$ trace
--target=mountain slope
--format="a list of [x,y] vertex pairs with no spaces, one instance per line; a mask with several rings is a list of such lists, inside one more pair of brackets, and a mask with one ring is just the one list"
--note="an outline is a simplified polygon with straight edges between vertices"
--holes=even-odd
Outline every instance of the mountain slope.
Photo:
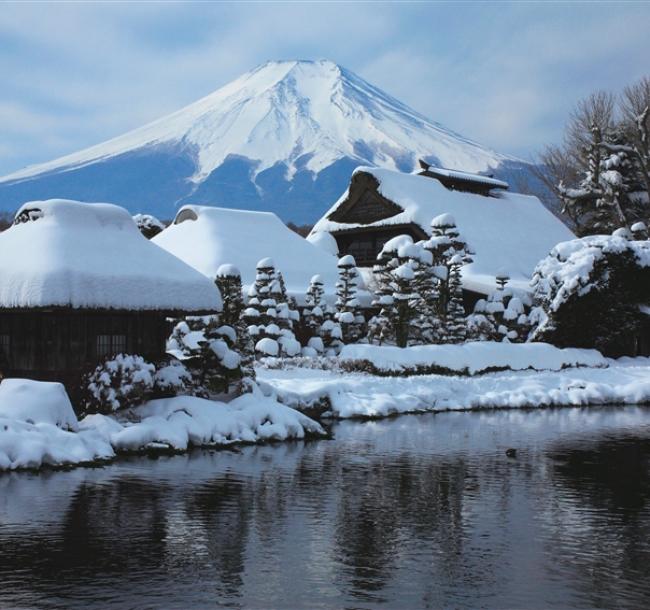
[[206,97],[166,117],[117,138],[44,164],[30,167],[0,179],[0,209],[12,209],[27,199],[47,197],[72,197],[84,200],[107,200],[127,206],[132,211],[150,212],[169,219],[180,204],[188,202],[273,211],[288,221],[307,222],[315,220],[346,187],[351,171],[360,163],[411,172],[420,157],[442,166],[477,172],[526,172],[525,164],[481,146],[424,117],[344,68],[328,61],[267,62]]

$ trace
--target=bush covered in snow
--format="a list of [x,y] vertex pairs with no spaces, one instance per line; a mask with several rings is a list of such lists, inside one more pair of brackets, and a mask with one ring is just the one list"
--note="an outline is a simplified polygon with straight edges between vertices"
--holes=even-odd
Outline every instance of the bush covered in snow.
[[83,386],[82,408],[84,413],[109,413],[143,403],[152,395],[154,388],[155,365],[145,361],[140,355],[119,354],[106,360],[96,367],[85,379]]
[[[514,295],[507,285],[509,278],[506,272],[500,272],[496,277],[497,287],[486,299],[479,299],[475,305],[474,312],[467,317],[467,332],[469,340],[515,342],[523,342],[527,340],[530,324],[522,298]],[[529,299],[525,301],[530,305]]]
[[[242,283],[240,271],[234,265],[224,264],[219,267],[215,281],[222,296],[223,308],[220,317],[223,324],[233,329],[235,333],[234,349],[241,357],[240,366],[242,379],[254,380],[255,376],[254,365],[255,356],[254,349],[254,344],[248,330],[244,317],[245,305],[242,290]],[[244,382],[241,389],[244,389]]]
[[169,363],[162,363],[157,366],[154,378],[154,396],[158,398],[171,397],[187,393],[190,391],[192,384],[192,376],[190,372],[182,363],[177,360],[172,359]]
[[531,314],[533,325],[531,339],[551,342],[560,346],[594,347],[611,356],[630,352],[630,345],[644,323],[642,308],[650,303],[650,241],[630,241],[624,237],[614,236],[591,236],[558,244],[538,265],[534,273],[533,282],[536,307]]
[[201,396],[228,391],[230,383],[241,379],[241,358],[236,349],[237,338],[235,330],[230,326],[220,324],[219,315],[190,316],[177,323],[168,342],[168,352],[183,362],[192,375],[192,393]]

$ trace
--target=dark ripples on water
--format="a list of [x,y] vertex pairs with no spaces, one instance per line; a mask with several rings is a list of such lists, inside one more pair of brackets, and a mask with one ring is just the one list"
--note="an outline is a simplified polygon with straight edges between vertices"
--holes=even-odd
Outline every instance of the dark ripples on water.
[[[365,423],[344,422],[334,427],[335,440],[257,447],[221,452],[196,451],[188,455],[158,459],[134,458],[105,468],[31,474],[0,475],[0,607],[130,608],[255,607],[299,608],[454,607],[539,608],[650,607],[650,410],[631,407],[422,415]],[[505,457],[507,447],[517,447],[517,459]]]

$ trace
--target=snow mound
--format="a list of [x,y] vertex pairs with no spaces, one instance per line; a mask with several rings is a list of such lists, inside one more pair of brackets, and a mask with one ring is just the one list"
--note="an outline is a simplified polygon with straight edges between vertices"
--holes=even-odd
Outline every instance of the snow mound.
[[9,384],[14,386],[0,392],[0,405],[14,404],[14,398],[21,398],[21,405],[10,411],[11,418],[0,413],[0,470],[37,469],[43,466],[67,466],[114,458],[118,453],[146,450],[164,450],[184,451],[193,446],[210,446],[301,439],[308,435],[324,436],[325,432],[318,423],[297,411],[263,395],[259,390],[236,398],[227,404],[189,396],[155,400],[121,413],[119,417],[96,414],[85,417],[79,424],[76,432],[63,430],[51,422],[59,420],[56,409],[52,407],[40,415],[46,421],[30,423],[13,416],[28,413],[40,414],[38,410],[29,410],[42,397],[48,406],[59,400],[57,408],[63,414],[65,401],[54,387],[60,384],[46,384],[42,386]]
[[405,374],[423,372],[439,372],[474,375],[493,370],[509,370],[518,371],[530,369],[541,371],[549,370],[555,371],[570,367],[606,367],[608,362],[597,350],[569,348],[561,349],[545,343],[530,343],[520,344],[482,341],[456,345],[426,345],[403,348],[391,346],[364,345],[360,344],[344,346],[340,354],[341,361],[349,366],[362,368],[368,363],[371,371],[380,374]]
[[403,413],[491,408],[522,408],[616,404],[650,404],[650,358],[611,360],[607,368],[576,368],[559,371],[527,371],[491,373],[472,377],[429,375],[405,377],[381,377],[360,373],[343,374],[339,371],[308,369],[257,369],[257,380],[264,392],[277,397],[285,404],[303,408],[326,402],[331,406],[330,415],[337,418],[378,418]]
[[257,212],[190,205],[180,209],[174,223],[151,240],[210,278],[214,278],[223,263],[232,263],[240,270],[245,293],[254,282],[256,269],[262,260],[270,261],[283,275],[288,293],[302,302],[311,277],[315,273],[322,274],[326,290],[333,294],[334,286],[338,276],[336,258],[316,247],[292,231],[276,215],[265,212]]
[[310,233],[306,239],[315,246],[334,256],[338,256],[338,245],[335,238],[330,233],[323,231],[320,232]]
[[[324,431],[320,425],[306,416],[267,397],[258,392],[245,394],[226,404],[195,397],[185,396],[155,400],[129,411],[127,421],[117,423],[111,418],[99,415],[87,417],[80,423],[83,429],[102,430],[116,451],[134,451],[162,445],[174,450],[185,450],[192,446],[225,445],[244,442],[250,443],[304,438],[306,434],[324,435]],[[107,424],[103,419],[110,420]]]
[[77,308],[104,308],[137,310],[210,311],[221,310],[220,293],[213,284],[185,263],[152,243],[143,236],[127,211],[115,205],[101,203],[91,204],[68,200],[52,199],[26,203],[17,212],[15,225],[0,234],[0,306],[7,308],[66,306]]
[[4,379],[0,384],[0,418],[7,418],[33,424],[46,423],[64,430],[77,431],[78,427],[78,421],[68,396],[63,385],[56,382],[44,382],[25,379]]

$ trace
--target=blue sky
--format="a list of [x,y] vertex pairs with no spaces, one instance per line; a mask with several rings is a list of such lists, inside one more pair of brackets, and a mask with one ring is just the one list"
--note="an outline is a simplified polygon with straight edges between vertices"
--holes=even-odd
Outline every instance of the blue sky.
[[0,175],[75,151],[120,134],[189,104],[267,59],[326,58],[338,62],[438,122],[499,151],[529,158],[545,144],[559,139],[569,110],[579,98],[596,89],[618,89],[650,72],[650,3],[346,3],[151,3],[4,3],[0,4]]

